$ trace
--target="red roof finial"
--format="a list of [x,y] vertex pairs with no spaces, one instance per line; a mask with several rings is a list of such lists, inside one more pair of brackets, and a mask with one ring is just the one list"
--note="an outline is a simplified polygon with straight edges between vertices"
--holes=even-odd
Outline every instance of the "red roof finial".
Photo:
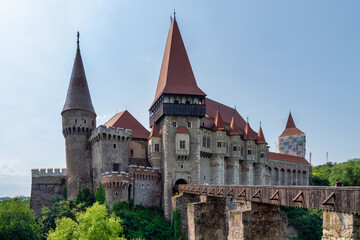
[[267,142],[265,140],[261,125],[261,121],[260,124],[260,126],[259,131],[257,135],[256,143],[259,144],[267,144]]
[[214,121],[213,128],[213,130],[225,130],[225,126],[223,120],[219,111],[217,111]]
[[236,123],[235,120],[234,116],[233,115],[230,125],[229,135],[231,136],[236,135],[240,135],[240,133]]
[[248,121],[248,116],[247,118],[247,122],[244,129],[243,139],[246,140],[255,140],[255,138],[252,130]]

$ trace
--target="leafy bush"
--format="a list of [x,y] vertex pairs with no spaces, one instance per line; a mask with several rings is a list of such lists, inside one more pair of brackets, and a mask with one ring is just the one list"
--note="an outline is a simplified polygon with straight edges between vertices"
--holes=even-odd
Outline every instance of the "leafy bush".
[[99,187],[95,197],[95,200],[101,204],[104,204],[106,200],[105,196],[105,192],[103,188],[101,183],[99,181]]
[[43,239],[43,235],[41,225],[37,220],[35,213],[30,208],[29,200],[24,200],[20,197],[11,199],[7,199],[0,202],[0,239],[4,239],[19,240],[23,239],[29,240],[36,239]]
[[281,207],[281,210],[287,213],[288,219],[288,225],[294,227],[298,235],[298,240],[320,240],[322,236],[322,211],[313,209],[306,209],[290,207]]

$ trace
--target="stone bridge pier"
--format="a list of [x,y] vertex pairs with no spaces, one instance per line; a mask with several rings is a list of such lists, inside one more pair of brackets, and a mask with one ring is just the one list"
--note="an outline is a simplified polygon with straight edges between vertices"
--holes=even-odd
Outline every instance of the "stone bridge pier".
[[336,212],[323,211],[323,235],[322,240],[351,240],[360,239],[360,216],[352,214]]
[[[189,240],[197,240],[201,239],[208,240],[221,240],[250,239],[255,240],[265,239],[278,240],[287,239],[287,218],[285,213],[280,212],[279,207],[267,204],[255,203],[247,201],[231,203],[224,198],[194,195],[183,193],[184,194],[173,199],[174,209],[180,212],[181,218],[181,230]],[[235,210],[230,210],[228,206],[236,204]]]

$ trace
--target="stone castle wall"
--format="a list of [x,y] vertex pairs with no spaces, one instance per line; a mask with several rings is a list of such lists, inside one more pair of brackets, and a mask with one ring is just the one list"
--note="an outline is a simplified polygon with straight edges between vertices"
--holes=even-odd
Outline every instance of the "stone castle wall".
[[299,135],[295,135],[279,137],[275,144],[275,151],[278,153],[286,154],[305,157],[306,151],[306,139],[305,134],[297,134]]
[[54,169],[32,169],[32,179],[31,194],[30,207],[39,215],[41,214],[41,210],[43,206],[50,207],[54,198],[56,197],[63,198],[64,189],[66,185],[66,169]]

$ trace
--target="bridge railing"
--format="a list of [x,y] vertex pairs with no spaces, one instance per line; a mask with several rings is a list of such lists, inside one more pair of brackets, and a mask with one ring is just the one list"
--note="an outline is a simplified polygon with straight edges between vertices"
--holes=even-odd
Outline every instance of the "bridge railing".
[[326,187],[304,186],[286,186],[240,185],[205,185],[187,184],[185,185],[179,185],[179,192],[223,198],[228,198],[268,204],[306,208],[356,214],[360,215],[360,187]]

